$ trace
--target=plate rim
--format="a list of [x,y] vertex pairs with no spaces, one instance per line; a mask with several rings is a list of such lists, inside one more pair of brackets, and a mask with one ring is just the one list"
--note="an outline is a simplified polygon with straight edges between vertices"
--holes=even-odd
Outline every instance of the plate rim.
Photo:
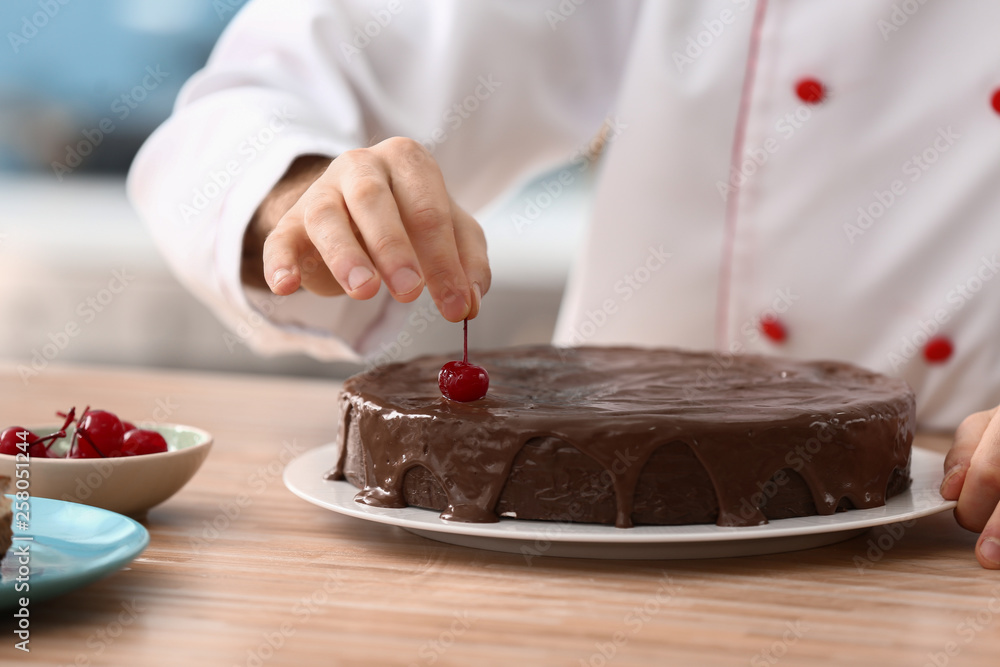
[[[937,477],[943,477],[943,454],[920,447],[913,447],[911,458],[911,489],[888,500],[884,506],[832,514],[774,520],[762,526],[722,527],[711,524],[696,524],[677,526],[637,526],[626,529],[597,524],[503,518],[494,524],[451,522],[440,519],[438,511],[410,506],[403,508],[379,508],[357,503],[352,498],[359,490],[345,480],[328,481],[315,471],[330,469],[336,449],[336,443],[329,443],[306,451],[288,463],[283,474],[284,484],[292,493],[308,502],[343,515],[412,530],[463,535],[473,537],[528,541],[543,540],[568,543],[607,544],[651,544],[727,542],[791,537],[863,529],[929,516],[955,507],[958,502],[935,498],[921,498],[925,506],[905,511],[899,506],[914,502],[917,494],[928,495],[940,485],[940,480],[927,472],[935,464],[940,471]],[[314,483],[345,485],[350,488],[332,487],[329,493],[351,494],[350,503],[318,497],[298,483],[299,475],[315,475]],[[913,473],[916,468],[922,473],[921,480]]]
[[[15,606],[20,597],[27,597],[32,603],[52,598],[85,586],[122,569],[140,555],[150,543],[150,535],[147,528],[130,517],[108,510],[80,503],[41,497],[31,497],[29,502],[53,506],[56,517],[71,506],[75,510],[98,515],[111,515],[122,524],[130,528],[129,534],[116,540],[103,543],[106,548],[87,560],[74,555],[74,567],[50,571],[32,572],[29,592],[19,592],[15,590],[16,579],[0,580],[0,609]],[[43,520],[40,531],[38,519],[32,519],[29,530],[19,530],[14,526],[12,544],[5,557],[10,558],[19,543],[44,544],[46,538],[52,538],[65,542],[66,538],[58,534],[59,523],[52,525],[49,518]],[[25,536],[31,536],[33,540],[18,540]],[[46,544],[47,548],[59,548],[51,544]]]

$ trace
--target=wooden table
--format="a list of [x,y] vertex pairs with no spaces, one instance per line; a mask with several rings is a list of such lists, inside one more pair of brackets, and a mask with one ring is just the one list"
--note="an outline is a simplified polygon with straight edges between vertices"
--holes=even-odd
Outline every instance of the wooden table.
[[[975,536],[956,526],[949,512],[923,519],[901,532],[882,528],[834,546],[789,554],[702,561],[594,561],[499,554],[439,544],[394,528],[334,514],[300,500],[283,487],[282,466],[298,453],[333,440],[337,386],[329,382],[162,371],[51,367],[25,385],[12,365],[0,366],[0,423],[47,423],[55,410],[88,403],[140,420],[155,419],[198,425],[214,433],[217,444],[203,468],[182,492],[148,514],[149,548],[127,569],[70,595],[31,606],[31,656],[13,650],[12,619],[4,620],[1,664],[152,666],[163,665],[647,665],[1000,665],[1000,573],[981,569],[972,555]],[[941,437],[921,437],[920,445],[944,451],[949,441]]]

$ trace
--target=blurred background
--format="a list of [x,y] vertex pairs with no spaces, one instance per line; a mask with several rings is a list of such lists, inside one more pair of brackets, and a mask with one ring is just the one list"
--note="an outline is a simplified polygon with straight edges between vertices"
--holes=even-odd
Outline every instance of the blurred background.
[[[178,285],[125,197],[124,177],[140,144],[169,114],[181,85],[206,62],[216,39],[246,0],[5,0],[0,6],[0,27],[5,41],[0,51],[0,358],[20,362],[97,363],[341,377],[359,369],[356,364],[322,363],[300,355],[264,358],[233,342],[210,312]],[[589,205],[588,179],[580,179],[527,226],[517,226],[513,218],[542,192],[543,177],[478,213],[489,240],[494,282],[475,332],[478,348],[549,341],[571,258],[581,237],[580,223]],[[419,336],[407,355],[456,349],[461,343],[461,328],[438,321]],[[128,277],[128,288],[116,293],[116,273]]]

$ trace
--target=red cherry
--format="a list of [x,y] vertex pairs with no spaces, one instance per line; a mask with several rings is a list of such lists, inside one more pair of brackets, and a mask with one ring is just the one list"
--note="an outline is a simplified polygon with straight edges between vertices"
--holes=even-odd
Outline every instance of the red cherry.
[[39,440],[30,445],[28,449],[29,458],[59,458],[48,451],[52,441],[46,442]]
[[132,429],[125,434],[120,456],[126,456],[143,455],[157,453],[162,453],[168,451],[168,447],[165,438],[159,433],[154,431],[142,429]]
[[484,397],[488,391],[489,383],[488,373],[481,367],[468,363],[468,319],[465,319],[463,324],[464,352],[462,361],[454,361],[446,363],[439,373],[438,383],[440,390],[445,397],[460,402],[467,402],[477,400]]
[[[31,456],[35,456],[33,449],[36,445],[30,444],[35,442],[40,439],[33,433],[21,427],[14,426],[6,429],[0,434],[0,454],[15,455],[19,453],[26,453]],[[30,445],[25,447],[25,442]]]
[[131,422],[126,420],[122,420],[123,429],[125,433],[132,430],[136,430],[137,428],[135,424]]
[[478,400],[486,395],[489,385],[489,379],[487,371],[479,366],[462,361],[452,361],[445,364],[440,371],[438,381],[440,390],[444,396],[452,400],[463,402]]
[[68,457],[73,458],[102,458],[120,455],[123,441],[124,431],[121,421],[112,413],[101,410],[91,410],[87,409],[78,422],[75,436]]

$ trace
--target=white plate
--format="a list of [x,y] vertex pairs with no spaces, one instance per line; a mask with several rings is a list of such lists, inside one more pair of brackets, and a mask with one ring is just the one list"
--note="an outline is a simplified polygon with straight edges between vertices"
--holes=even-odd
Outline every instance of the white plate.
[[335,446],[327,445],[308,451],[291,462],[284,471],[284,482],[293,493],[314,504],[342,514],[396,526],[430,539],[468,547],[522,554],[529,558],[537,555],[584,558],[651,559],[715,558],[784,552],[819,547],[852,538],[875,526],[905,521],[937,513],[954,507],[957,502],[943,500],[938,491],[943,475],[943,455],[914,447],[911,466],[912,486],[907,492],[892,498],[884,507],[825,515],[775,520],[766,525],[749,527],[721,527],[709,524],[674,526],[639,526],[627,529],[595,524],[519,520],[503,518],[497,523],[466,523],[443,521],[437,511],[411,507],[397,509],[377,508],[354,501],[358,489],[348,482],[323,480],[323,473],[334,466]]

